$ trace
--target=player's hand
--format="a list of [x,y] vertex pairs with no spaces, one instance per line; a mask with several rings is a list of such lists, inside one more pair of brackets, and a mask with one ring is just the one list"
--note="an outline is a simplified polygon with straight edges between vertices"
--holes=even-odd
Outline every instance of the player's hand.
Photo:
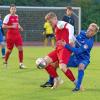
[[60,45],[65,46],[66,44],[67,43],[63,40],[59,40],[57,43],[57,45]]
[[21,29],[19,30],[23,32],[24,30],[20,25],[19,23],[18,28]]
[[71,41],[70,46],[75,47],[75,45],[73,41],[72,43]]
[[65,41],[61,41],[61,45],[64,46],[66,45],[66,42]]
[[21,27],[20,28],[20,29],[23,33],[24,29]]

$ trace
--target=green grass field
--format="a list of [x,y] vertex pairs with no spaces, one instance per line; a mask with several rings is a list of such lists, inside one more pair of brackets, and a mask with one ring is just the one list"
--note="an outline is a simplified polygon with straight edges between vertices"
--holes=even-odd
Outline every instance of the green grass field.
[[[48,76],[44,70],[40,70],[36,68],[35,64],[35,60],[33,60],[37,57],[40,57],[45,55],[50,51],[53,49],[49,47],[24,47],[24,62],[27,67],[27,69],[22,69],[24,70],[19,69],[18,59],[17,54],[17,49],[14,49],[13,52],[10,57],[7,69],[3,67],[2,63],[3,61],[4,60],[0,59],[0,100],[100,100],[100,47],[94,47],[91,53],[91,63],[88,67],[85,72],[85,77],[83,83],[85,90],[84,92],[72,93],[72,91],[71,91],[74,87],[74,86],[64,75],[59,69],[58,72],[60,76],[61,76],[64,81],[64,84],[63,84],[56,89],[54,90],[49,89],[51,88],[45,88],[47,89],[40,88],[40,84],[47,80]],[[72,69],[72,70],[76,77],[77,75],[77,69]]]

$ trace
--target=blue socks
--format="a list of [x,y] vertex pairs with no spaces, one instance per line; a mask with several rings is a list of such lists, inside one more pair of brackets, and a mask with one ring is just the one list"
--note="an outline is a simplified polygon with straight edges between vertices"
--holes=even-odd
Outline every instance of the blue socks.
[[54,78],[50,76],[49,77],[48,83],[49,82],[51,84],[55,83],[54,82]]
[[84,70],[78,70],[78,78],[76,86],[76,88],[80,89],[80,88],[84,74]]
[[[76,86],[77,89],[81,89],[80,88],[84,75],[84,70],[78,70],[78,78]],[[54,78],[50,76],[49,75],[49,79],[48,82],[52,84],[54,82]]]
[[3,48],[1,49],[2,55],[3,56],[5,56],[5,48]]

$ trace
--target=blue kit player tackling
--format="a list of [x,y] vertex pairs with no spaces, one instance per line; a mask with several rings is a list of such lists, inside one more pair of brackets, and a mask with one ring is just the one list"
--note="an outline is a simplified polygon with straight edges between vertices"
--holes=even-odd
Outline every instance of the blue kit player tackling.
[[75,46],[76,47],[72,47],[68,44],[65,45],[65,49],[66,48],[72,51],[73,52],[75,53],[70,57],[70,60],[68,66],[71,67],[71,66],[76,67],[78,66],[78,76],[75,89],[73,89],[73,91],[77,91],[81,89],[80,88],[84,75],[84,71],[90,62],[90,52],[93,46],[94,40],[94,35],[98,32],[99,28],[95,23],[91,23],[93,24],[90,24],[87,30],[88,31],[81,31],[80,33],[76,38],[77,41],[75,42],[77,42]]
[[[94,40],[94,35],[98,32],[99,28],[97,25],[98,24],[93,23],[91,24],[90,24],[87,30],[88,31],[81,31],[79,35],[78,34],[76,38],[75,41],[76,39],[75,45],[74,47],[69,45],[70,44],[66,44],[63,40],[61,43],[66,48],[72,51],[73,53],[73,55],[71,55],[69,62],[67,65],[69,67],[78,67],[78,76],[76,81],[75,88],[74,87],[73,91],[79,91],[81,86],[82,81],[84,76],[84,71],[90,62],[90,52],[93,46]],[[45,83],[44,86],[46,87],[47,84],[46,83],[53,83],[53,81],[52,77],[50,77],[49,81]],[[50,87],[50,84],[49,85]]]

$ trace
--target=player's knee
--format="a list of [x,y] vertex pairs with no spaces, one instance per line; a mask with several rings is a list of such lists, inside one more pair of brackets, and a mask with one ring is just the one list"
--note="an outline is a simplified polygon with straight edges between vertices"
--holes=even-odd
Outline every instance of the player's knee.
[[52,61],[52,60],[49,56],[45,56],[47,57],[44,57],[45,61],[46,61],[47,65],[51,63]]
[[59,65],[58,61],[50,64],[56,69],[60,66]]
[[80,70],[84,70],[85,66],[85,65],[81,63],[81,65],[80,63],[78,69]]
[[12,49],[6,49],[8,50],[6,51],[11,53],[12,51]]
[[63,72],[64,70],[63,66],[59,66],[59,67]]
[[21,46],[19,46],[18,49],[19,51],[23,51],[23,47]]
[[65,64],[59,64],[60,69],[64,72],[66,72],[67,68]]

